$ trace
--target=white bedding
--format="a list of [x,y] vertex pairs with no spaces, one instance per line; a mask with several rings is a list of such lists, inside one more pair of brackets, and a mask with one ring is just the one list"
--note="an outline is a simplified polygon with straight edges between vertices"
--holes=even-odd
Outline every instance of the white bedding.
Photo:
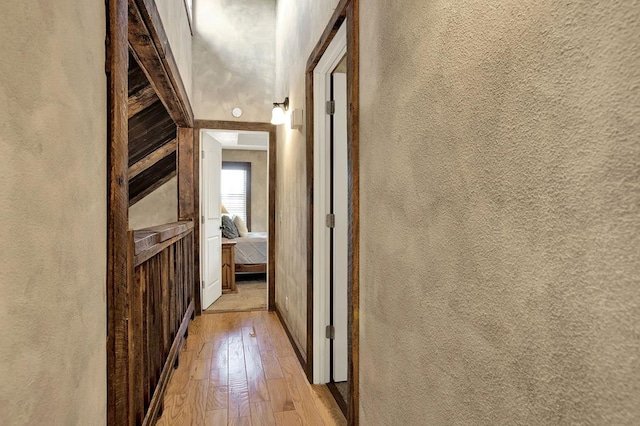
[[235,252],[235,264],[267,264],[267,232],[251,232],[245,237],[240,237],[233,240],[236,241]]

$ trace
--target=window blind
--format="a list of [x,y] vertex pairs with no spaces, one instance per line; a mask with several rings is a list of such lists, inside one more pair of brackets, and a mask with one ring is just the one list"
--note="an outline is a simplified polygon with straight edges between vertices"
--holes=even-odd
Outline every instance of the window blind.
[[246,224],[247,222],[247,170],[227,169],[223,168],[221,176],[221,200],[224,205],[231,215],[237,215],[241,217]]

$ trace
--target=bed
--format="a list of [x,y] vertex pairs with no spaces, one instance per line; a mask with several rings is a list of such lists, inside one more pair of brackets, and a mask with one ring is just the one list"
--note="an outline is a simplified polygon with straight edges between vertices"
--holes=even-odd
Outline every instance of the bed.
[[249,232],[246,237],[239,237],[232,240],[236,242],[235,249],[235,273],[265,273],[267,270],[268,251],[267,250],[267,232]]

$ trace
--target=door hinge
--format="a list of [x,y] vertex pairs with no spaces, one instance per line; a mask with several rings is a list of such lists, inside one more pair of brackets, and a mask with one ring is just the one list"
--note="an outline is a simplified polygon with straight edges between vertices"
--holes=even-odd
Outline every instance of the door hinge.
[[201,224],[205,224],[205,217],[203,214],[201,217]]
[[326,225],[327,227],[332,229],[335,228],[335,214],[327,214],[326,219]]
[[329,339],[334,340],[335,338],[335,327],[332,325],[328,325],[326,328],[326,338]]
[[335,113],[335,111],[336,105],[334,100],[330,100],[332,101],[327,101],[326,106],[326,114],[329,115],[334,115]]
[[201,151],[201,158],[204,159],[205,157],[205,151]]
[[205,281],[203,280],[202,279],[201,284],[202,289],[205,289]]

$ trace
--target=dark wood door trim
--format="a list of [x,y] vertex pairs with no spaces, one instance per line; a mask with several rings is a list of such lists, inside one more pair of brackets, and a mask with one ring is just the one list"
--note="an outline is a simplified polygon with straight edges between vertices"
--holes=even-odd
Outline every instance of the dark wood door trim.
[[106,60],[108,125],[107,132],[108,141],[107,146],[107,280],[106,284],[107,312],[107,425],[125,425],[129,423],[128,344],[127,295],[132,259],[129,252],[128,221],[129,196],[128,191],[128,10],[127,0],[108,0],[107,7]]
[[[178,199],[178,221],[191,221],[195,224],[194,235],[194,254],[199,253],[199,228],[197,227],[200,222],[198,207],[199,189],[196,185],[199,178],[199,161],[198,148],[199,140],[196,138],[199,133],[192,128],[178,128],[177,155]],[[195,314],[200,315],[202,309],[201,304],[199,262],[199,255],[194,256],[194,270],[193,274],[194,284],[194,310]]]
[[350,391],[347,418],[349,425],[357,425],[359,421],[359,244],[360,237],[359,182],[359,0],[341,0],[323,33],[307,61],[306,78],[306,150],[308,219],[307,228],[308,237],[307,248],[307,362],[303,366],[309,380],[313,381],[313,312],[314,308],[313,297],[313,259],[314,235],[313,231],[314,163],[314,99],[313,72],[341,26],[346,20],[347,30],[347,85],[349,110],[348,121],[348,167],[349,221],[349,268],[348,291],[350,296],[348,322],[349,346],[348,372]]
[[[275,260],[277,239],[276,230],[276,189],[277,155],[277,138],[276,127],[269,123],[202,120],[195,120],[194,144],[197,148],[195,152],[199,152],[200,134],[202,129],[215,130],[260,131],[269,133],[268,170],[268,213],[269,217],[268,224],[268,279],[269,293],[268,308],[271,312],[276,310],[276,299],[275,299],[277,288],[275,274]],[[200,177],[199,170],[194,176],[195,182],[194,188],[197,195],[195,205],[198,212],[199,210],[199,197]],[[198,241],[200,229],[200,221],[196,221],[196,259],[199,259],[199,246]],[[199,168],[199,163],[200,155],[196,156]],[[199,275],[199,269],[196,273]]]

